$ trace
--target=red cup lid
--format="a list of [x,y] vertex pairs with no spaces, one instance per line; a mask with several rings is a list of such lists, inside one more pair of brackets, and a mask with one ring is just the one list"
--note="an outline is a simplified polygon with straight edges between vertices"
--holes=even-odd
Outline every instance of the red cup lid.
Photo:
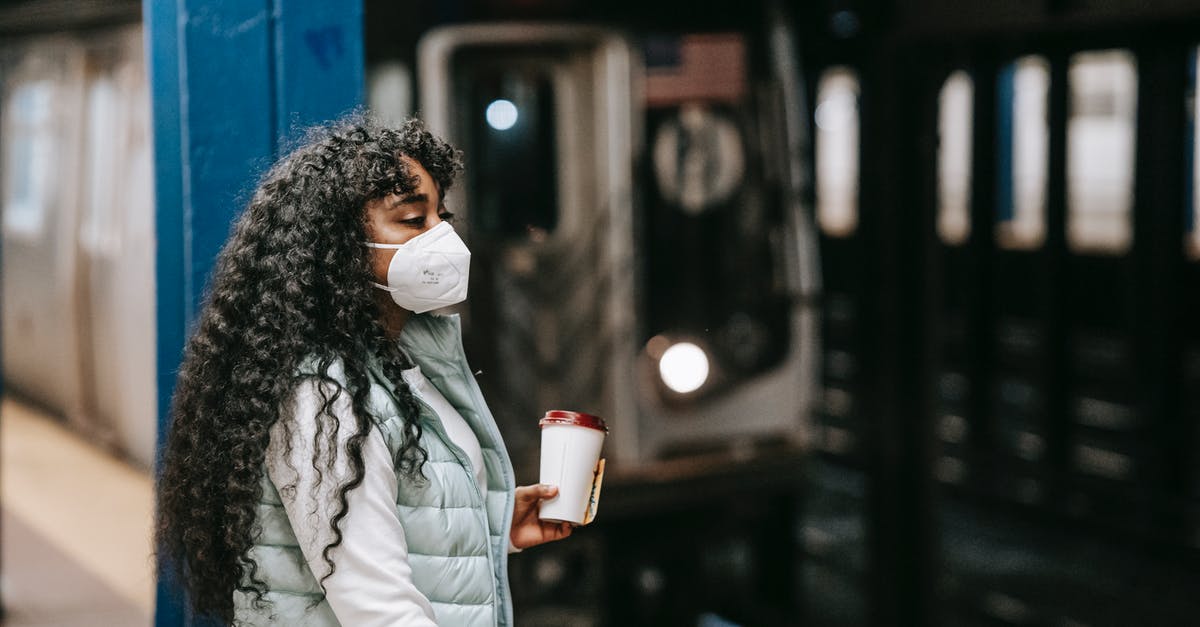
[[608,429],[603,419],[597,416],[584,413],[564,410],[551,410],[546,412],[545,416],[539,421],[539,426],[544,428],[549,425],[572,425],[595,429],[607,433]]

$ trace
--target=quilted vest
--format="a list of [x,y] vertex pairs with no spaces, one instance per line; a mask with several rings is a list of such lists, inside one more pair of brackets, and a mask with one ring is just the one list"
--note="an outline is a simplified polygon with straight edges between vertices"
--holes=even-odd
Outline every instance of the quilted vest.
[[[429,455],[423,470],[428,481],[418,483],[398,474],[397,514],[405,531],[415,586],[431,601],[439,626],[512,626],[512,609],[507,573],[507,559],[515,483],[511,463],[497,427],[465,359],[458,316],[412,315],[403,328],[400,342],[425,375],[466,420],[478,438],[486,465],[487,490],[481,495],[465,453],[451,442],[433,411],[422,402],[419,419],[423,427],[420,445]],[[262,529],[249,553],[258,563],[257,577],[267,584],[266,607],[255,608],[250,595],[234,592],[235,624],[326,626],[339,625],[300,549],[276,489],[264,470],[257,521]],[[394,388],[378,369],[372,368],[371,409],[393,457],[401,443],[403,420],[392,394]]]

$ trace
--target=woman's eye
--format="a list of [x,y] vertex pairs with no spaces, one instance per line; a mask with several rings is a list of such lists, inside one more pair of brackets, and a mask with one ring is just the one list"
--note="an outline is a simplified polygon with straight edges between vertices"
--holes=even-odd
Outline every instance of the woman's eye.
[[411,218],[400,221],[405,225],[416,228],[421,228],[425,223],[425,219],[424,215],[419,217]]
[[453,222],[455,219],[455,214],[451,212],[447,211],[442,211],[444,212],[439,213],[439,217],[444,221],[449,222]]

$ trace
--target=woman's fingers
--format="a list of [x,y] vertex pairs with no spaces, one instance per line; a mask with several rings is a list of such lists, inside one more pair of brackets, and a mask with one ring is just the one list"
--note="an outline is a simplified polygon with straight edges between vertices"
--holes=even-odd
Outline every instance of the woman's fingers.
[[[571,535],[575,527],[572,523],[566,522],[561,523],[541,521],[536,518],[536,510],[532,507],[521,506],[510,534],[510,538],[514,546],[520,549],[527,548],[549,542],[563,539]],[[522,496],[532,494],[535,498],[544,492],[538,490],[536,486],[530,486],[522,492]],[[536,500],[522,502],[532,505]],[[550,493],[557,493],[554,489]]]
[[517,487],[515,493],[515,497],[519,500],[531,502],[543,499],[552,498],[558,494],[558,487],[544,484],[534,484],[536,485]]

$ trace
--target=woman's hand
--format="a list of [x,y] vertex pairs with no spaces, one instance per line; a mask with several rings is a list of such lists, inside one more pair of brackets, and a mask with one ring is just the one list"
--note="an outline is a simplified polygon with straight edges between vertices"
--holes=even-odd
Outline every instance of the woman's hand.
[[557,486],[539,485],[516,487],[515,494],[513,519],[510,535],[511,542],[517,549],[523,549],[548,542],[562,539],[570,535],[573,528],[571,523],[560,523],[544,522],[538,519],[539,504],[541,500],[555,497],[558,493]]

